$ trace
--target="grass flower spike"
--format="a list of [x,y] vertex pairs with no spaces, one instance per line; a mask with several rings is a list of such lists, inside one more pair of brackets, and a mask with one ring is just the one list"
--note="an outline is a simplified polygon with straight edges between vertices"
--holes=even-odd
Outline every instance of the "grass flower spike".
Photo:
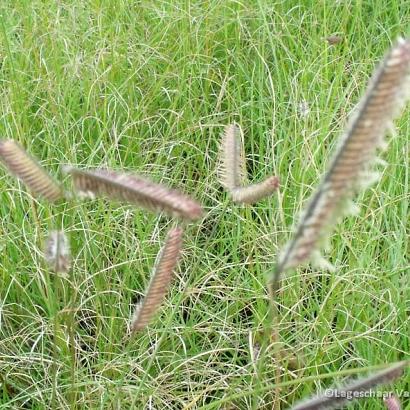
[[291,408],[291,410],[319,410],[338,409],[343,407],[350,401],[360,397],[363,393],[371,391],[374,388],[380,385],[390,383],[403,375],[405,368],[409,366],[409,361],[403,361],[390,366],[386,369],[366,378],[360,379],[344,387],[330,390],[328,388],[325,395],[321,395],[301,403]]
[[10,172],[20,179],[32,192],[36,196],[43,197],[51,202],[55,202],[63,197],[63,192],[61,188],[43,168],[33,158],[28,155],[20,145],[13,140],[0,140],[0,158]]
[[70,173],[73,179],[75,189],[83,195],[92,197],[97,196],[104,196],[110,199],[122,201],[154,211],[163,211],[170,215],[192,220],[198,219],[202,214],[202,209],[199,203],[187,196],[177,191],[137,176],[105,169],[99,169],[91,171],[82,170],[71,167],[67,167],[66,172]]
[[252,204],[274,193],[279,187],[279,180],[276,176],[272,176],[259,183],[253,184],[243,187],[238,187],[232,190],[231,193],[233,201],[237,203]]
[[67,237],[63,231],[52,231],[46,241],[45,248],[45,258],[51,270],[57,273],[61,273],[65,274],[70,270],[71,262],[71,255],[69,242]]
[[279,188],[279,178],[272,176],[259,183],[248,185],[244,185],[247,178],[245,159],[242,142],[240,136],[240,130],[237,125],[231,124],[226,127],[221,142],[219,152],[219,160],[218,175],[221,185],[225,187],[230,194],[235,203],[252,204],[270,195]]
[[389,396],[384,399],[384,403],[387,410],[401,410],[401,405],[400,401],[397,396],[396,396],[391,393]]
[[218,175],[221,185],[225,187],[229,191],[230,191],[242,185],[246,178],[246,169],[243,148],[240,136],[240,128],[235,124],[231,124],[226,126],[221,140],[219,152],[219,160]]
[[160,306],[167,292],[173,277],[173,272],[177,264],[179,256],[181,251],[183,230],[180,228],[175,228],[168,233],[166,241],[159,255],[157,263],[150,283],[144,299],[136,308],[131,324],[131,330],[133,333],[141,330],[148,325]]
[[310,260],[322,241],[326,239],[339,217],[346,213],[347,201],[352,194],[355,188],[360,187],[360,183],[366,182],[368,167],[375,158],[376,149],[382,147],[384,134],[392,125],[392,121],[404,104],[409,84],[410,62],[410,40],[400,40],[387,55],[379,68],[375,73],[345,132],[328,170],[320,184],[312,196],[295,231],[293,238],[281,254],[271,283],[277,284],[281,273],[287,269],[296,267]]

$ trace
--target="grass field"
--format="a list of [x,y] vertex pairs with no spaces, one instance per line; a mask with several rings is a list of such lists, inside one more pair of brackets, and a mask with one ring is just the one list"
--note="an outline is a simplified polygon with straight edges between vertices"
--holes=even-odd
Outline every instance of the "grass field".
[[[335,229],[328,258],[338,269],[333,273],[307,268],[292,272],[283,280],[279,303],[280,321],[272,324],[281,334],[283,360],[274,360],[277,346],[271,345],[260,364],[257,357],[269,308],[265,274],[273,268],[279,248],[289,239],[295,218],[321,177],[349,113],[357,102],[375,66],[398,35],[406,36],[410,27],[410,3],[398,0],[234,1],[19,0],[1,0],[0,65],[1,138],[15,138],[61,179],[60,164],[130,170],[184,191],[203,202],[207,215],[197,223],[187,225],[183,255],[171,290],[154,323],[132,339],[126,330],[135,303],[143,294],[159,249],[174,220],[127,206],[96,200],[53,206],[33,198],[23,186],[0,168],[0,409],[225,409],[288,408],[291,404],[353,374],[356,370],[410,357],[409,160],[410,106],[396,123],[397,131],[382,158],[387,162],[380,181],[357,197],[361,213],[346,219]],[[249,174],[254,182],[274,173],[281,178],[280,194],[248,207],[233,205],[217,181],[216,170],[218,144],[223,127],[234,120],[243,127]],[[47,232],[61,225],[70,236],[74,258],[71,277],[64,279],[50,273],[42,261],[42,245]],[[354,409],[384,409],[382,399],[375,398],[353,404]],[[409,372],[391,389],[409,389]],[[344,41],[331,47],[325,38],[338,34]],[[410,409],[410,399],[403,399],[403,409]]]

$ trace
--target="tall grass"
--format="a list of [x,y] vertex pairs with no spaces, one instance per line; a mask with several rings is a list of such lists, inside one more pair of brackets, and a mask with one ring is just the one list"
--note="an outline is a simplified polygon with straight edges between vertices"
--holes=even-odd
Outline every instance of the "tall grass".
[[[397,133],[383,157],[387,164],[380,181],[358,197],[360,213],[343,221],[332,236],[329,258],[337,267],[336,273],[303,267],[283,279],[278,300],[281,362],[273,360],[278,341],[268,346],[263,367],[258,366],[259,347],[265,339],[262,333],[269,310],[265,272],[273,267],[279,249],[291,236],[291,224],[326,168],[329,157],[350,111],[356,104],[375,65],[398,35],[406,34],[410,21],[410,6],[406,2],[292,1],[211,2],[96,0],[88,2],[4,1],[0,3],[0,70],[1,138],[16,140],[56,176],[60,164],[77,164],[82,168],[124,168],[190,194],[205,204],[207,217],[185,228],[183,253],[162,309],[151,325],[131,339],[124,333],[136,303],[143,297],[159,247],[174,222],[129,206],[97,201],[54,206],[35,198],[5,173],[0,173],[0,408],[162,408],[166,409],[271,408],[279,389],[282,409],[315,392],[360,371],[373,370],[375,365],[409,358],[408,278],[409,110],[396,122]],[[267,174],[280,176],[281,192],[250,207],[235,206],[220,187],[215,170],[219,140],[225,124],[240,123],[246,136],[244,149],[250,181],[261,181]],[[69,278],[55,278],[42,261],[42,242],[57,221],[71,239],[72,270]],[[383,408],[383,400],[376,397],[356,404],[357,409]],[[407,375],[393,386],[397,392],[407,387]],[[335,34],[343,41],[332,46],[326,39]],[[300,103],[309,108],[301,116]],[[278,370],[281,375],[280,385],[275,384]]]

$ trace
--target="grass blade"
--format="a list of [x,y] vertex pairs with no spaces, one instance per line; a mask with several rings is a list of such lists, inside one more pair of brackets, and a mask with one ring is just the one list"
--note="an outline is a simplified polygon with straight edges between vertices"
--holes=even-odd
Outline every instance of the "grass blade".
[[180,228],[176,228],[169,231],[166,241],[159,255],[158,261],[144,299],[140,305],[136,309],[131,324],[131,331],[134,333],[143,329],[148,325],[160,306],[167,292],[173,277],[173,272],[177,264],[179,256],[181,251],[183,230]]
[[185,195],[177,191],[134,175],[126,174],[104,169],[98,169],[93,171],[81,170],[70,167],[65,170],[70,173],[73,179],[75,189],[80,193],[87,196],[105,196],[110,199],[126,202],[133,205],[141,206],[149,210],[156,211],[163,211],[170,215],[192,220],[198,219],[202,214],[202,208],[199,203]]
[[272,282],[275,288],[282,272],[287,269],[296,267],[308,261],[321,242],[326,238],[338,219],[343,214],[345,202],[352,193],[358,182],[363,182],[366,177],[365,171],[375,155],[376,149],[382,146],[384,134],[391,125],[394,118],[405,103],[405,92],[409,83],[410,59],[410,40],[400,40],[397,44],[386,56],[379,69],[375,72],[366,92],[349,124],[327,172],[319,186],[312,196],[296,230],[294,236],[280,256]]
[[406,367],[409,366],[409,361],[401,361],[403,362],[396,363],[388,368],[366,378],[357,380],[346,386],[338,389],[327,390],[325,395],[321,395],[299,404],[291,408],[291,410],[319,410],[338,409],[344,407],[347,403],[364,395],[363,393],[371,391],[375,387],[380,385],[389,383],[402,376]]
[[27,153],[18,143],[13,140],[0,140],[0,158],[10,172],[18,178],[32,191],[34,195],[45,198],[51,202],[55,202],[63,197],[63,192],[61,188],[45,170],[30,156]]

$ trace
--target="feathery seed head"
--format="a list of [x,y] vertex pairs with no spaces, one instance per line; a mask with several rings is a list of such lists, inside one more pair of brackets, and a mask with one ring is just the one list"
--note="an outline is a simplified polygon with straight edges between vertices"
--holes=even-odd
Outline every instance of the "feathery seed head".
[[199,203],[184,194],[160,184],[155,183],[135,175],[127,174],[105,169],[99,169],[91,171],[81,170],[71,167],[66,167],[64,171],[70,173],[73,179],[75,189],[80,195],[93,197],[100,196],[104,196],[109,199],[121,201],[134,205],[141,206],[149,210],[156,211],[163,211],[171,215],[191,220],[195,220],[201,217],[203,210]]
[[181,252],[183,231],[180,227],[169,230],[165,244],[159,254],[155,269],[153,274],[144,299],[136,308],[131,323],[131,331],[134,333],[143,329],[148,325],[159,308],[168,290],[172,280],[174,270],[177,264]]
[[67,237],[63,231],[51,231],[46,241],[45,246],[45,258],[51,270],[56,273],[60,273],[65,274],[70,270],[71,262],[71,255],[69,242]]
[[246,178],[246,168],[242,142],[240,135],[240,128],[235,124],[226,125],[221,141],[219,151],[219,158],[218,175],[220,183],[229,191],[234,189],[242,185]]
[[10,172],[22,181],[34,194],[53,202],[63,198],[63,192],[61,188],[43,168],[33,158],[29,156],[19,144],[13,140],[0,140],[0,158]]
[[384,403],[387,409],[388,410],[401,410],[401,406],[400,401],[395,395],[391,394],[389,396],[384,399]]
[[384,384],[390,383],[403,375],[405,368],[409,366],[410,362],[408,361],[403,361],[394,364],[384,370],[369,376],[365,378],[359,379],[344,387],[338,388],[331,391],[327,389],[326,394],[317,396],[301,403],[291,408],[291,410],[321,410],[338,409],[343,407],[350,401],[362,397],[367,397],[361,393],[370,392],[375,387]]
[[270,283],[277,288],[280,275],[284,270],[296,267],[310,260],[313,252],[328,235],[342,214],[345,202],[359,186],[362,181],[368,180],[366,172],[375,155],[377,149],[383,145],[383,136],[391,125],[392,121],[402,107],[409,92],[410,64],[410,39],[399,42],[385,58],[379,69],[375,72],[368,88],[350,121],[338,147],[328,170],[319,186],[312,196],[303,214],[292,239],[281,254],[273,277]]
[[276,176],[272,176],[259,183],[253,184],[246,186],[242,187],[238,187],[232,190],[231,193],[233,201],[237,203],[252,204],[270,195],[276,191],[279,187],[279,180]]
[[246,171],[245,157],[243,147],[240,136],[240,128],[235,124],[231,124],[225,127],[225,131],[222,137],[219,153],[219,161],[218,174],[221,185],[225,187],[230,194],[235,203],[252,204],[272,194],[279,186],[279,181],[277,177],[270,177],[260,183],[248,185],[243,185],[247,178]]

